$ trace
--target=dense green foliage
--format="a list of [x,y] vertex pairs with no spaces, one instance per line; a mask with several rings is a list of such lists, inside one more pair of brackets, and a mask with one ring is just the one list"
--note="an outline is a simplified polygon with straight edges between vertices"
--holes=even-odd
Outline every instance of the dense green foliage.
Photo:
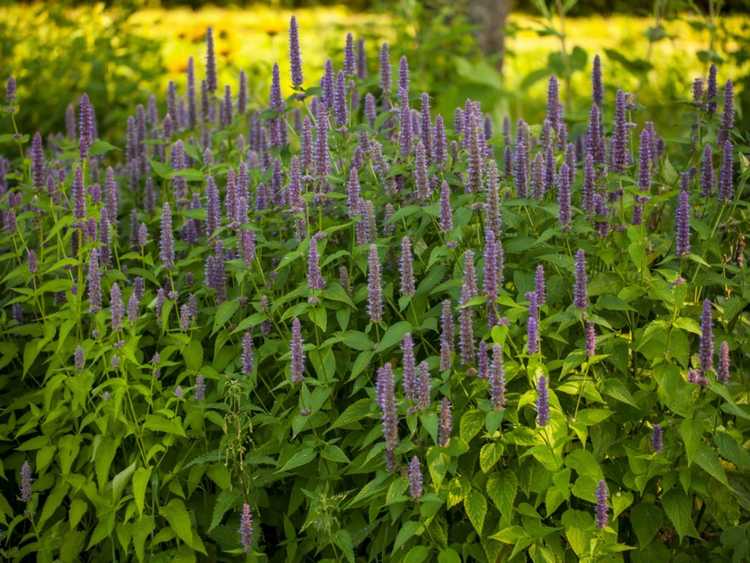
[[[596,193],[611,202],[611,210],[584,212],[582,158],[572,170],[572,221],[561,226],[558,199],[566,146],[539,125],[514,125],[508,137],[465,124],[461,134],[448,126],[445,162],[433,156],[424,185],[416,132],[410,149],[404,150],[398,95],[382,93],[373,60],[367,78],[353,80],[360,102],[368,91],[378,99],[378,117],[370,124],[358,103],[337,127],[335,112],[311,112],[311,100],[322,92],[313,85],[269,109],[265,103],[222,124],[210,119],[172,132],[162,117],[128,145],[102,135],[83,159],[75,136],[44,135],[43,184],[35,180],[40,157],[28,155],[33,131],[14,135],[14,118],[25,97],[3,107],[2,151],[8,160],[0,203],[4,227],[0,233],[0,526],[0,557],[17,561],[192,561],[441,561],[742,561],[750,558],[750,386],[750,277],[746,239],[750,226],[748,131],[728,131],[735,153],[731,198],[700,195],[703,147],[716,147],[721,114],[681,93],[685,114],[677,135],[648,157],[649,187],[639,186],[638,135],[644,127],[641,108],[628,106],[627,121],[634,124],[624,173],[597,166]],[[495,403],[480,361],[451,353],[451,366],[441,370],[441,306],[446,299],[456,317],[470,311],[471,347],[502,345],[506,385],[504,406]],[[518,174],[504,174],[503,150],[518,151],[526,133],[532,158],[549,144],[560,176],[545,195],[519,194]],[[486,230],[496,229],[505,252],[499,297],[461,296],[469,278],[467,251],[484,285]],[[320,175],[320,159],[303,165],[302,203],[293,200],[294,159],[305,153],[295,111],[319,128],[327,122],[331,167]],[[395,370],[398,426],[394,471],[388,471],[375,372],[389,361]],[[713,315],[712,343],[729,345],[729,382],[718,382],[716,370],[707,370],[705,384],[692,383],[700,366],[701,315],[705,298]],[[426,361],[432,380],[427,407],[419,409],[404,396],[402,341],[413,334],[416,362]],[[688,181],[691,252],[675,255],[675,217],[681,178],[693,166],[699,171]],[[546,298],[539,311],[539,351],[528,351],[529,297],[539,264],[546,272]],[[249,169],[249,215],[233,221],[236,202],[227,192],[245,164]],[[585,250],[588,305],[574,306],[575,252]],[[293,320],[302,321],[304,379],[291,379]],[[368,300],[373,300],[373,251],[382,270],[383,319],[372,323]],[[605,67],[604,133],[611,135],[617,77]],[[399,269],[405,236],[411,241],[416,289],[404,291]],[[283,123],[290,143],[274,147],[257,142],[258,128]],[[252,552],[244,554],[240,544],[240,513],[247,502],[254,524]],[[602,479],[609,490],[608,525],[597,527],[595,492]],[[316,240],[324,289],[310,289],[310,241]],[[415,455],[424,473],[424,495],[411,489],[406,466]],[[539,379],[549,380],[549,421],[538,419]],[[91,267],[101,266],[104,308],[95,307]],[[214,218],[210,179],[217,181],[222,198],[218,226],[206,232]],[[255,360],[247,371],[242,345],[246,334],[253,338]],[[181,140],[191,165],[178,168],[170,158]],[[446,228],[441,182],[447,181],[452,224]],[[252,230],[256,245],[249,261],[240,240]],[[452,402],[453,429],[447,433],[442,399]],[[119,197],[113,200],[105,170],[112,165]],[[211,279],[219,261],[227,271],[218,289]],[[663,449],[651,445],[655,425],[663,427]],[[596,350],[586,351],[586,329],[596,331]],[[94,99],[97,118],[107,119],[108,106]],[[358,197],[352,197],[350,170],[361,184]],[[146,180],[153,180],[158,202],[152,207]],[[720,147],[708,167],[719,177]],[[176,260],[170,267],[169,239],[174,236]],[[411,105],[421,107],[417,87],[411,87]],[[24,492],[24,463],[34,479]],[[199,205],[179,191],[182,180]],[[475,153],[481,135],[489,150]],[[641,224],[630,221],[642,203]],[[501,317],[488,328],[488,310]],[[141,223],[149,236],[138,244]],[[503,221],[493,226],[495,207]],[[194,299],[198,317],[188,316]]]

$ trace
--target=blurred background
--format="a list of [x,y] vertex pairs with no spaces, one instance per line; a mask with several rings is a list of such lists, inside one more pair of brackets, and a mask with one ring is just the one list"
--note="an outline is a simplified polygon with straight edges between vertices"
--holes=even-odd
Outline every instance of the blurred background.
[[687,110],[692,79],[706,74],[709,63],[718,63],[720,84],[730,77],[736,82],[739,127],[750,127],[750,3],[746,0],[717,1],[661,0],[359,0],[343,3],[310,0],[249,3],[216,0],[210,3],[188,1],[72,2],[0,2],[0,69],[16,76],[21,104],[20,126],[23,131],[64,129],[65,107],[86,90],[96,107],[102,133],[121,138],[126,117],[153,92],[163,101],[169,79],[183,87],[187,57],[196,56],[198,74],[203,72],[203,40],[207,26],[214,26],[222,80],[235,86],[238,71],[243,68],[250,77],[252,99],[258,106],[267,102],[271,64],[279,62],[282,77],[288,77],[287,26],[292,12],[299,20],[306,86],[318,83],[326,57],[341,65],[346,31],[366,41],[370,80],[377,82],[377,56],[380,43],[390,42],[393,62],[406,53],[412,70],[413,92],[430,92],[435,110],[448,117],[467,98],[477,99],[498,125],[505,114],[537,124],[544,113],[547,77],[554,72],[562,81],[567,116],[574,127],[583,127],[590,104],[589,72],[594,54],[601,54],[608,99],[613,99],[616,86],[633,92],[642,108],[639,119],[653,119],[665,138],[679,122],[681,110]]

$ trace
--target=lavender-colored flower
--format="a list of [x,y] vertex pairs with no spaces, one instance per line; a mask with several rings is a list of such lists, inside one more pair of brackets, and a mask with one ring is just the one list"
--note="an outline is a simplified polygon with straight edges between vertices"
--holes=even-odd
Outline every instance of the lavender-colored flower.
[[196,380],[194,391],[194,396],[195,400],[200,401],[205,399],[206,386],[205,379],[203,375],[197,375]]
[[473,114],[467,115],[468,141],[468,149],[469,153],[467,167],[467,181],[465,186],[465,190],[470,193],[475,193],[481,191],[482,187],[482,182],[483,150],[480,139],[481,139],[479,127]]
[[370,243],[368,261],[368,312],[371,322],[377,323],[382,321],[383,311],[383,300],[381,280],[381,267],[376,245]]
[[379,58],[380,68],[380,85],[384,101],[390,96],[391,88],[391,67],[388,43],[382,43],[380,50]]
[[390,363],[387,363],[377,371],[376,390],[378,402],[382,415],[381,419],[383,432],[386,445],[386,460],[389,472],[393,470],[393,453],[397,445],[398,439],[398,419],[395,395],[395,387],[392,369]]
[[171,208],[168,202],[164,202],[162,211],[160,227],[160,258],[165,268],[170,269],[174,267],[175,254],[174,247],[172,219],[172,215]]
[[221,220],[221,215],[220,198],[218,188],[212,176],[209,175],[206,180],[207,204],[207,209],[206,226],[207,234],[210,238],[219,227]]
[[421,362],[417,367],[417,373],[414,392],[416,405],[419,410],[423,410],[429,407],[430,402],[431,380],[427,360]]
[[663,427],[659,424],[654,424],[652,434],[651,441],[651,445],[654,452],[659,453],[663,450]]
[[121,291],[118,284],[116,282],[112,284],[110,291],[110,301],[111,317],[112,329],[115,331],[119,330],[122,326],[124,315],[124,306]]
[[414,499],[419,499],[423,493],[423,477],[419,459],[416,455],[411,458],[408,468],[408,476],[410,496]]
[[333,111],[336,125],[340,128],[346,125],[348,116],[346,96],[345,79],[345,74],[340,70],[336,76],[333,92]]
[[304,375],[304,367],[305,361],[303,347],[303,340],[301,330],[301,324],[298,318],[294,317],[292,324],[292,333],[290,345],[291,361],[291,379],[292,383],[302,383]]
[[30,274],[35,274],[38,270],[38,262],[36,252],[32,249],[27,249],[27,263],[28,269]]
[[361,199],[359,177],[357,167],[350,167],[349,176],[347,184],[347,208],[350,218],[360,214],[360,207]]
[[602,79],[601,60],[599,54],[596,54],[593,59],[592,72],[592,98],[594,103],[601,109],[603,102],[603,90]]
[[83,369],[85,365],[85,353],[83,347],[79,344],[74,351],[74,366],[77,371],[79,371]]
[[719,186],[718,195],[720,200],[724,202],[728,202],[734,197],[733,176],[733,150],[732,143],[727,139],[723,145],[722,159],[721,166],[719,173]]
[[606,483],[603,479],[599,481],[596,492],[596,522],[597,528],[602,529],[608,526],[608,492]]
[[33,137],[30,154],[31,158],[31,176],[33,187],[42,187],[44,184],[44,154],[41,134],[37,131]]
[[452,305],[450,299],[446,299],[442,302],[441,319],[440,352],[440,369],[444,371],[451,368],[451,357],[453,353],[454,345],[454,331]]
[[485,229],[484,266],[483,277],[483,285],[484,293],[491,302],[494,302],[498,296],[499,277],[498,266],[498,246],[494,232],[488,225]]
[[292,15],[290,20],[289,29],[289,52],[291,77],[293,88],[300,89],[303,83],[303,76],[301,54],[299,42],[299,34],[296,16]]
[[717,135],[717,141],[719,145],[724,145],[725,142],[729,140],[729,135],[731,130],[734,126],[734,106],[733,83],[731,80],[727,80],[724,90],[724,105],[720,128]]
[[406,236],[401,240],[400,273],[400,292],[402,296],[413,296],[415,293],[415,285],[413,265],[412,247],[410,238]]
[[75,173],[74,178],[72,182],[71,189],[73,199],[74,215],[75,219],[80,221],[84,219],[86,215],[86,198],[83,174],[81,167],[77,167]]
[[538,378],[537,389],[537,398],[536,403],[537,417],[536,421],[539,426],[546,426],[549,420],[549,403],[547,381],[546,376],[542,375]]
[[319,180],[325,181],[328,175],[330,159],[328,139],[328,119],[326,110],[323,104],[319,104],[318,111],[316,118],[316,125],[317,133],[315,157],[316,161],[316,172]]
[[190,328],[190,326],[192,319],[190,312],[190,306],[186,303],[180,307],[179,312],[179,316],[180,328],[183,332],[187,332]]
[[254,231],[247,230],[243,230],[240,235],[240,245],[243,262],[246,267],[250,267],[255,257],[255,235]]
[[318,241],[322,234],[321,232],[311,237],[308,256],[308,263],[307,280],[308,288],[313,291],[318,291],[324,289],[326,284],[320,269],[318,247]]
[[451,191],[447,181],[443,180],[441,184],[440,205],[441,214],[440,217],[440,227],[443,232],[450,232],[453,228],[453,218],[450,197]]
[[639,155],[639,171],[638,184],[641,191],[649,191],[651,186],[651,172],[650,168],[651,158],[651,135],[649,130],[645,128],[641,132],[640,136]]
[[539,264],[536,269],[535,274],[535,287],[536,301],[538,306],[543,306],[546,302],[545,272],[543,265]]
[[409,400],[415,400],[416,376],[416,365],[414,353],[414,345],[411,333],[406,333],[403,338],[401,343],[403,371],[403,377],[404,395]]
[[716,65],[712,63],[709,69],[709,73],[707,83],[706,95],[707,101],[707,110],[709,114],[715,113],[717,106],[718,87],[717,82],[717,69]]
[[254,361],[253,344],[252,332],[248,331],[243,334],[242,343],[242,350],[241,354],[242,370],[243,374],[248,375],[252,373]]
[[364,114],[366,119],[370,127],[374,127],[377,116],[377,113],[375,97],[370,93],[365,94]]
[[136,243],[140,249],[144,248],[148,241],[148,228],[143,222],[138,225],[136,236]]
[[527,320],[527,348],[529,355],[536,354],[539,350],[539,341],[538,320],[535,314],[530,313]]
[[483,339],[479,343],[477,355],[477,375],[479,378],[486,379],[489,377],[489,366],[488,349],[487,344]]
[[615,114],[612,141],[612,167],[615,172],[623,173],[628,163],[629,128],[628,127],[626,113],[626,95],[623,91],[618,89],[616,97]]
[[253,540],[253,517],[250,505],[247,503],[243,503],[243,507],[240,522],[240,527],[239,532],[241,545],[245,553],[250,553],[251,551]]
[[415,184],[417,192],[417,198],[423,201],[428,199],[431,195],[430,185],[428,176],[427,163],[427,156],[424,145],[421,140],[418,139],[415,150]]
[[411,128],[411,112],[409,106],[407,94],[401,93],[401,101],[399,119],[399,141],[400,153],[402,157],[408,156],[411,151],[411,143],[412,139]]
[[575,306],[580,309],[584,309],[588,306],[587,283],[585,252],[580,248],[576,253],[575,258],[575,281],[573,291]]
[[365,79],[367,75],[367,58],[364,39],[360,38],[357,42],[357,56],[356,61],[357,65],[357,77],[361,79]]
[[549,120],[550,124],[555,131],[559,130],[560,124],[560,112],[559,91],[558,80],[555,75],[551,75],[548,82],[547,109],[547,119]]
[[[462,307],[459,312],[459,344],[461,363],[464,365],[469,365],[473,359],[474,353],[473,315],[470,307]],[[463,299],[461,304],[463,304]]]
[[704,82],[702,78],[695,78],[692,83],[691,92],[692,90],[693,102],[697,108],[704,109]]
[[344,71],[347,76],[353,76],[355,73],[355,63],[354,44],[353,37],[351,33],[347,33],[345,40],[344,57]]
[[585,323],[585,349],[586,357],[588,358],[592,357],[595,353],[596,347],[596,331],[595,326],[591,321]]
[[562,230],[566,231],[570,229],[571,217],[571,190],[569,168],[567,163],[562,163],[557,179],[558,189],[559,219]]
[[442,167],[445,163],[447,159],[446,148],[447,150],[447,139],[444,121],[442,115],[438,115],[435,119],[435,124],[433,132],[433,136],[432,147],[433,147],[432,160],[438,167]]
[[130,296],[128,302],[127,310],[128,320],[131,324],[136,322],[138,318],[139,314],[140,301],[136,292],[133,291]]
[[24,461],[20,471],[20,500],[25,503],[31,502],[32,497],[32,492],[33,474],[31,466],[28,461]]
[[505,376],[503,360],[503,350],[500,345],[494,344],[492,348],[492,360],[489,373],[490,393],[491,399],[493,406],[496,410],[505,407]]
[[213,30],[209,26],[206,31],[206,82],[208,91],[212,93],[217,90],[217,69],[214,48]]
[[700,386],[704,386],[708,385],[708,379],[702,371],[698,369],[689,369],[687,375],[687,381],[690,383],[695,384]]
[[678,202],[675,213],[675,252],[678,257],[687,255],[690,251],[690,212],[689,195],[687,191],[680,191],[678,198]]
[[474,252],[471,250],[466,250],[464,254],[464,272],[461,296],[461,303],[462,305],[474,297],[478,296],[478,291],[476,277],[474,262]]
[[452,403],[448,398],[444,397],[441,401],[440,408],[438,434],[438,445],[441,447],[447,447],[450,441],[452,430]]
[[101,272],[99,262],[99,250],[95,248],[91,252],[89,260],[87,282],[88,292],[88,296],[90,304],[90,312],[96,312],[101,310],[102,304]]
[[81,97],[79,103],[79,148],[81,161],[87,157],[90,147],[94,140],[93,132],[94,128],[94,123],[93,108],[90,103],[88,95],[85,92]]
[[727,383],[730,378],[730,350],[727,341],[722,341],[719,352],[719,358],[717,370],[717,380],[721,383]]
[[712,303],[708,298],[703,301],[703,309],[701,319],[701,332],[699,346],[700,363],[701,373],[703,376],[713,368],[714,342],[713,338]]
[[17,86],[15,78],[11,75],[6,82],[6,97],[5,97],[7,105],[11,106],[15,104],[17,92]]
[[516,189],[516,195],[520,198],[525,198],[527,195],[527,187],[528,181],[527,177],[528,165],[528,154],[526,146],[523,141],[518,142],[513,160],[513,176]]

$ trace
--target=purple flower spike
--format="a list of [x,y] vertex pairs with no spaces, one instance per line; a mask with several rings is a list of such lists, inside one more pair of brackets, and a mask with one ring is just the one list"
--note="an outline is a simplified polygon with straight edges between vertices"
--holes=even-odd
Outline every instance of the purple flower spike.
[[538,306],[543,306],[546,302],[545,274],[543,265],[539,264],[536,269],[535,274],[535,288],[536,298]]
[[381,267],[376,244],[370,244],[368,260],[368,312],[371,322],[377,323],[382,321],[383,311],[383,299],[381,281]]
[[118,284],[116,282],[112,284],[110,291],[110,299],[111,317],[112,329],[116,331],[120,329],[122,326],[124,315],[124,306],[121,291]]
[[474,252],[471,250],[466,250],[464,254],[464,274],[461,297],[461,303],[462,305],[474,297],[478,296],[478,292],[474,262]]
[[701,331],[699,348],[701,375],[705,376],[713,367],[714,344],[713,337],[712,312],[712,302],[708,299],[703,300],[703,309],[701,319]]
[[492,303],[497,299],[499,282],[498,275],[498,247],[494,231],[490,228],[486,226],[485,231],[484,266],[483,281],[484,293]]
[[601,109],[603,102],[603,96],[602,73],[600,56],[596,54],[593,60],[592,73],[592,98],[594,103]]
[[402,352],[403,374],[404,396],[410,400],[415,400],[416,378],[416,366],[414,354],[414,345],[411,333],[406,333],[403,338],[401,344]]
[[101,272],[99,262],[99,250],[95,248],[91,252],[89,260],[87,281],[88,291],[88,296],[90,304],[90,310],[92,313],[101,310],[102,304]]
[[452,404],[450,400],[445,397],[441,400],[439,422],[439,432],[438,445],[441,447],[447,447],[450,441],[452,430]]
[[354,44],[353,37],[351,33],[347,33],[345,41],[344,56],[344,73],[348,76],[354,76],[356,68],[355,70],[356,61],[355,63]]
[[399,95],[403,97],[405,93],[408,98],[410,80],[409,79],[409,70],[408,61],[406,56],[401,56],[399,63],[399,81],[398,85],[399,91]]
[[442,302],[441,321],[440,352],[440,370],[443,371],[450,369],[452,356],[454,347],[454,331],[452,305],[451,300],[447,299]]
[[388,43],[383,43],[381,46],[379,59],[380,67],[380,84],[383,100],[387,100],[390,96],[391,88],[391,67],[389,49]]
[[722,159],[719,177],[719,186],[718,195],[720,200],[724,202],[728,202],[734,197],[733,176],[733,150],[732,143],[726,139],[723,146]]
[[360,79],[365,79],[367,76],[367,55],[365,47],[365,43],[364,39],[360,38],[357,42],[357,55],[356,59],[357,73],[357,77]]
[[417,375],[415,385],[415,396],[414,400],[419,410],[423,410],[429,407],[430,402],[431,380],[427,361],[422,361],[417,367]]
[[305,361],[303,347],[303,341],[301,331],[301,324],[298,318],[295,317],[292,323],[292,334],[290,346],[291,358],[291,379],[292,383],[300,383],[303,381],[304,373],[304,367]]
[[730,378],[730,352],[728,343],[724,340],[720,346],[718,367],[717,368],[717,380],[721,383],[726,384]]
[[573,291],[575,306],[580,309],[584,309],[588,307],[587,282],[585,252],[580,248],[576,253],[575,258],[575,281]]
[[206,180],[207,206],[206,226],[207,236],[211,237],[215,231],[219,228],[221,221],[221,211],[219,191],[217,186],[212,176],[209,175]]
[[612,165],[615,172],[621,173],[625,172],[628,161],[629,132],[626,113],[626,93],[619,89],[616,96],[615,117],[612,140]]
[[415,293],[415,284],[413,266],[413,261],[411,240],[408,236],[402,237],[401,246],[400,269],[400,292],[402,296],[413,296]]
[[250,375],[252,372],[254,363],[253,340],[251,332],[248,331],[244,333],[242,340],[242,350],[241,354],[242,372],[246,375]]
[[336,76],[336,78],[333,93],[333,108],[336,125],[340,128],[346,126],[348,114],[347,107],[345,74],[340,70]]
[[44,154],[41,134],[37,131],[32,139],[31,154],[31,173],[32,183],[34,187],[43,187],[45,179],[44,176]]
[[560,169],[557,180],[558,188],[559,219],[562,230],[566,231],[570,229],[571,217],[571,194],[570,175],[569,168],[567,163],[563,163]]
[[492,348],[492,359],[489,376],[491,400],[494,408],[497,410],[505,406],[505,377],[503,359],[503,350],[500,345],[494,344]]
[[423,493],[423,477],[419,460],[416,455],[411,458],[408,468],[408,476],[410,496],[414,499],[419,499]]
[[196,382],[194,392],[194,396],[195,400],[200,401],[205,399],[206,386],[205,379],[203,375],[198,375],[196,378]]
[[79,103],[79,148],[81,161],[87,157],[90,147],[94,140],[94,121],[93,108],[90,103],[88,95],[85,92],[81,97]]
[[253,540],[253,518],[250,506],[248,503],[244,503],[240,523],[240,527],[239,531],[240,535],[240,543],[245,553],[250,553],[251,551]]
[[395,387],[392,367],[390,363],[387,363],[377,371],[376,392],[379,406],[381,410],[381,415],[382,426],[386,447],[386,459],[389,472],[393,470],[393,454],[398,442],[398,419],[395,395]]
[[596,349],[596,332],[595,325],[591,322],[586,322],[585,327],[585,349],[586,357],[588,358],[592,357],[595,353]]
[[539,350],[539,342],[538,319],[534,314],[530,313],[527,320],[527,347],[529,355],[536,354]]
[[290,20],[289,29],[289,50],[291,77],[293,87],[296,89],[300,89],[303,83],[303,76],[301,54],[299,42],[299,34],[296,16],[292,15]]
[[649,130],[644,128],[641,132],[640,136],[639,155],[639,171],[638,184],[641,191],[649,191],[651,186],[651,172],[650,168],[651,156],[651,136]]
[[368,92],[365,96],[364,114],[370,127],[374,127],[377,116],[377,113],[375,97],[370,93]]
[[85,354],[84,350],[82,346],[78,345],[75,350],[74,355],[74,366],[76,370],[81,371],[85,366]]
[[25,503],[28,503],[32,498],[32,491],[33,475],[31,466],[28,461],[25,461],[22,466],[20,472],[20,500]]
[[308,288],[313,291],[319,291],[325,288],[325,281],[322,276],[319,263],[318,240],[323,233],[318,233],[311,237],[308,256],[308,267],[307,278]]
[[328,131],[328,119],[326,110],[324,104],[320,103],[318,108],[318,112],[316,116],[317,134],[315,157],[316,161],[316,170],[319,180],[326,181],[329,171],[330,156],[329,152]]
[[208,27],[206,33],[206,80],[208,91],[212,93],[217,90],[217,70],[214,47],[213,31],[211,27]]
[[558,78],[553,74],[549,79],[548,84],[547,111],[547,117],[553,129],[556,131],[560,128],[560,110]]
[[162,211],[161,222],[160,251],[160,258],[165,268],[170,269],[174,268],[174,263],[175,257],[173,235],[172,216],[171,208],[168,202],[165,202]]
[[659,424],[654,424],[652,434],[651,442],[652,448],[654,452],[659,453],[663,450],[663,427]]
[[690,214],[689,193],[686,191],[680,191],[678,198],[678,204],[675,213],[675,230],[676,254],[679,258],[690,253]]
[[707,82],[706,96],[707,100],[707,110],[709,114],[715,113],[717,106],[718,87],[717,82],[717,69],[716,65],[712,63],[709,69],[709,74]]
[[546,426],[549,420],[549,403],[547,381],[546,377],[543,375],[539,377],[537,385],[537,398],[536,403],[537,417],[536,421],[539,426]]
[[7,105],[13,105],[16,100],[17,90],[17,86],[15,78],[11,75],[6,82],[6,101]]
[[602,529],[608,526],[608,492],[606,483],[604,480],[600,480],[597,487],[596,494],[596,524],[598,529]]
[[721,124],[717,137],[717,141],[719,145],[723,145],[729,138],[730,133],[734,126],[734,105],[733,83],[730,79],[725,83],[724,96],[724,105]]
[[451,191],[447,181],[443,180],[441,184],[440,207],[441,212],[440,219],[440,227],[443,232],[450,232],[453,228],[453,220],[452,209],[450,199]]
[[417,191],[417,198],[422,201],[429,199],[431,195],[430,184],[428,176],[427,161],[427,156],[425,148],[421,140],[418,139],[415,150],[415,183]]
[[80,166],[76,168],[76,169],[73,181],[71,187],[74,209],[74,216],[78,221],[83,220],[86,216],[86,194],[83,177],[83,173]]

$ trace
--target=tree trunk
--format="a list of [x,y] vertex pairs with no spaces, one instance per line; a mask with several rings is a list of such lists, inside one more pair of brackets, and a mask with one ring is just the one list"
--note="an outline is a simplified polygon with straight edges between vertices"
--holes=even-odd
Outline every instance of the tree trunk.
[[505,52],[505,26],[507,18],[514,4],[514,0],[469,0],[468,5],[468,15],[471,22],[477,26],[476,34],[479,47],[486,56],[497,57],[496,68],[502,75]]

